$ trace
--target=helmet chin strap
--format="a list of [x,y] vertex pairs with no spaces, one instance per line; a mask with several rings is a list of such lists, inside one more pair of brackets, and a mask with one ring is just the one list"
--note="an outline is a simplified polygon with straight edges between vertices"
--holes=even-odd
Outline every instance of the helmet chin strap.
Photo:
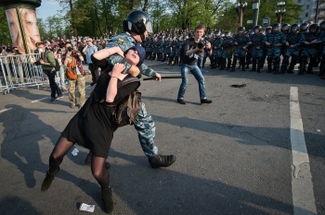
[[146,38],[144,34],[142,34],[140,35],[142,43],[144,41],[145,41]]

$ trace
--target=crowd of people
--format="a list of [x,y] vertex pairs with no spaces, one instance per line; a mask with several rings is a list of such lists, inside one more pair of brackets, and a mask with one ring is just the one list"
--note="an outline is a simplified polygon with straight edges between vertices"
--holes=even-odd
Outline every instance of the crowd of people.
[[[219,67],[220,70],[224,70],[235,71],[237,62],[242,71],[251,68],[252,71],[261,72],[266,61],[267,63],[267,72],[276,74],[293,73],[294,65],[300,64],[298,74],[313,73],[313,68],[319,66],[320,71],[318,75],[324,79],[325,67],[325,50],[323,45],[325,42],[325,22],[318,24],[308,24],[307,22],[300,24],[283,24],[275,23],[271,26],[264,28],[259,25],[255,26],[253,30],[246,30],[245,26],[240,26],[234,35],[229,31],[221,31],[219,30],[207,32],[202,40],[203,42],[208,41],[212,44],[212,55],[205,51],[198,59],[198,65],[204,73],[205,60],[209,57],[212,69]],[[193,33],[189,32],[186,34],[171,34],[166,32],[148,38],[143,44],[146,50],[146,59],[151,60],[166,61],[170,65],[181,65],[183,43],[191,37]]]
[[[93,175],[101,187],[101,196],[105,205],[106,212],[111,213],[114,207],[108,172],[105,165],[106,160],[114,132],[117,128],[114,122],[114,108],[130,93],[137,89],[138,85],[131,84],[118,88],[121,82],[131,76],[136,76],[141,73],[160,81],[161,75],[144,64],[144,59],[151,60],[166,61],[170,66],[177,65],[181,66],[182,81],[177,96],[177,103],[186,104],[184,97],[188,82],[188,73],[192,72],[199,85],[200,104],[208,104],[213,102],[206,97],[204,79],[203,75],[206,59],[210,57],[211,69],[227,70],[234,72],[239,64],[241,71],[248,69],[260,73],[267,61],[267,72],[276,74],[293,73],[294,66],[299,63],[299,74],[313,73],[313,68],[319,65],[320,69],[319,76],[325,79],[325,22],[310,25],[306,23],[289,25],[276,23],[265,29],[258,25],[248,32],[243,25],[237,28],[237,32],[233,35],[228,31],[213,30],[207,31],[203,25],[197,25],[193,31],[175,29],[153,34],[150,19],[147,14],[142,11],[132,11],[123,23],[124,33],[114,34],[99,38],[81,37],[73,37],[68,40],[58,38],[41,42],[37,42],[35,52],[40,53],[41,58],[38,64],[42,66],[44,72],[48,77],[51,89],[51,103],[63,97],[62,91],[69,90],[70,107],[74,109],[77,105],[75,94],[76,88],[79,93],[79,111],[70,121],[60,136],[49,158],[49,168],[43,181],[41,190],[45,191],[49,189],[55,177],[60,170],[60,165],[64,157],[76,142],[90,150],[85,160],[91,167]],[[158,149],[154,143],[156,125],[142,100],[140,110],[135,119],[134,126],[137,131],[141,147],[152,168],[167,167],[175,162],[176,156],[158,154]],[[82,64],[87,64],[92,76],[91,86],[96,86],[87,100],[85,91],[85,77],[86,73]],[[14,47],[2,45],[1,55],[19,54],[19,50]],[[68,78],[68,86],[66,85],[67,75],[66,70],[74,69],[77,78]],[[55,75],[60,80],[55,83]],[[142,46],[137,45],[142,42]]]
[[[101,74],[97,76],[93,76],[93,83],[95,86],[92,92],[81,108],[70,121],[61,134],[52,152],[49,157],[49,168],[43,181],[41,188],[43,192],[49,189],[55,177],[60,170],[60,166],[65,156],[76,142],[77,143],[91,150],[84,161],[91,166],[91,171],[101,188],[101,197],[104,203],[106,213],[112,213],[114,204],[106,162],[114,131],[118,128],[115,119],[116,109],[122,100],[126,98],[140,86],[136,83],[127,81],[130,77],[139,81],[136,77],[140,72],[159,81],[161,80],[161,75],[152,69],[143,64],[145,57],[145,51],[143,47],[138,45],[152,30],[149,16],[145,12],[136,10],[131,12],[123,23],[125,33],[122,33],[110,40],[105,49],[98,50],[90,37],[86,39],[87,44],[81,49],[70,41],[69,48],[65,42],[65,61],[61,60],[67,69],[74,60],[79,61],[83,60],[83,54],[90,69],[97,67],[103,68]],[[158,148],[154,145],[155,131],[156,129],[155,124],[151,116],[147,111],[144,102],[140,101],[138,113],[134,120],[134,127],[137,131],[140,144],[144,153],[148,158],[148,162],[152,168],[168,167],[175,162],[177,156],[171,155],[164,155],[158,154]],[[48,66],[54,67],[53,60],[44,56],[44,62],[40,62],[43,67]],[[42,42],[37,45],[42,54],[46,43]],[[49,49],[44,52],[49,54],[55,56]]]

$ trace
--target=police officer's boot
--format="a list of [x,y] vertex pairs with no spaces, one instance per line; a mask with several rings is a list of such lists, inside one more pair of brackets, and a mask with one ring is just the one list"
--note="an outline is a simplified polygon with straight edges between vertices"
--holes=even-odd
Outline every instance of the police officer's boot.
[[155,155],[157,156],[149,157],[148,158],[149,162],[152,168],[167,167],[171,165],[175,162],[176,158],[176,156],[172,155],[165,156],[163,155]]
[[216,59],[217,58],[213,57],[211,59],[211,69],[215,69],[216,67]]
[[288,56],[284,56],[281,67],[281,74],[284,74],[287,70],[288,65],[289,61],[289,57]]
[[220,61],[220,70],[224,70],[225,68],[225,62],[226,64],[225,60],[227,60],[225,58],[221,58]]
[[234,57],[232,64],[232,67],[230,71],[233,72],[235,71],[235,69],[237,61],[237,57]]
[[293,74],[291,73],[295,73],[293,71],[294,69],[295,64],[296,65],[298,58],[297,56],[292,56],[290,64],[288,69],[288,73]]
[[263,66],[263,60],[260,58],[258,58],[257,61],[257,72],[260,73],[261,73],[261,70]]
[[320,71],[318,76],[322,76],[320,77],[324,76],[325,72],[325,56],[322,56],[320,67]]
[[272,72],[272,68],[273,58],[269,57],[267,58],[268,64],[268,71],[266,72],[271,73]]
[[253,58],[252,66],[252,70],[250,71],[256,71],[256,66],[257,62],[256,58]]
[[240,59],[242,70],[242,71],[246,71],[245,66],[245,57],[241,57]]
[[174,65],[177,65],[178,67],[178,57],[175,57],[174,61]]
[[313,74],[313,71],[312,71],[315,64],[316,64],[316,60],[318,59],[314,58],[310,58],[310,60],[307,71],[308,74]]
[[279,74],[280,64],[280,57],[275,57],[274,60],[274,74]]
[[307,57],[301,57],[300,68],[300,70],[298,74],[301,75],[303,75],[306,69],[306,67]]
[[[229,70],[231,65],[231,58],[228,58],[227,61],[227,66],[226,70]],[[226,60],[226,59],[225,58],[225,60]]]

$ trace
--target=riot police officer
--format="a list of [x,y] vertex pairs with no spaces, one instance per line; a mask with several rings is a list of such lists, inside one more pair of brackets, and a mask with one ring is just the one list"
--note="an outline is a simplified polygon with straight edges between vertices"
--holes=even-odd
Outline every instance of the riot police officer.
[[[224,33],[224,37],[222,42],[221,44],[222,50],[221,59],[221,63],[220,70],[225,70],[223,69],[229,70],[232,62],[233,49],[233,41],[231,37],[231,31],[230,33],[229,31]],[[226,67],[226,63],[227,63],[227,67]]]
[[234,35],[233,40],[233,45],[235,46],[233,63],[232,66],[232,72],[235,71],[235,67],[238,59],[240,60],[240,64],[242,68],[242,71],[245,71],[245,59],[247,48],[247,44],[250,40],[248,35],[246,34],[245,33],[245,28],[244,26],[240,26],[239,28],[238,26],[238,30],[236,35]]
[[254,27],[254,33],[250,38],[250,43],[252,47],[252,51],[251,51],[253,62],[252,71],[257,71],[259,74],[260,72],[260,71],[263,66],[264,61],[263,58],[264,54],[263,52],[265,44],[266,37],[265,36],[262,32],[262,27],[259,25],[258,25]]
[[303,75],[306,70],[307,59],[309,58],[310,60],[307,71],[307,73],[312,74],[312,70],[316,62],[318,54],[318,48],[321,42],[320,39],[319,25],[317,24],[313,24],[309,26],[309,31],[304,34],[304,41],[303,43],[304,45],[302,49],[301,55],[300,70],[299,75]]
[[[304,40],[304,35],[299,32],[299,25],[297,24],[293,24],[290,29],[289,33],[286,36],[286,44],[285,42],[286,47],[281,67],[281,70],[283,73],[287,71],[287,72],[292,74],[293,72],[294,67],[296,64],[298,60],[299,53],[301,45]],[[289,63],[289,59],[291,56],[291,60],[289,68],[288,67]]]
[[320,39],[322,42],[322,49],[321,58],[320,71],[319,76],[323,78],[324,80],[325,78],[325,49],[325,21],[322,21],[320,24],[321,36],[320,34],[321,39]]
[[222,65],[221,64],[222,48],[221,46],[223,39],[221,36],[221,31],[217,31],[215,35],[215,37],[213,41],[212,42],[212,46],[213,50],[212,57],[213,60],[211,61],[213,62],[211,66],[212,69]]
[[281,32],[280,31],[280,23],[276,23],[272,25],[272,32],[268,34],[266,34],[266,41],[265,43],[267,47],[267,54],[268,68],[268,72],[271,73],[272,71],[272,64],[273,66],[274,75],[279,73],[280,62],[281,48],[282,46],[285,42],[285,35]]

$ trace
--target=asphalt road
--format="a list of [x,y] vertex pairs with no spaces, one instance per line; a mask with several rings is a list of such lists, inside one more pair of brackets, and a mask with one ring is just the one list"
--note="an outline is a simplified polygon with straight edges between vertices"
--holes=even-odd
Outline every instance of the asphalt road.
[[[247,215],[274,214],[294,214],[292,179],[292,164],[290,130],[290,87],[298,87],[300,109],[303,123],[305,139],[309,156],[315,202],[318,214],[325,214],[325,89],[325,82],[316,75],[297,75],[293,74],[275,75],[267,73],[243,72],[239,70],[233,72],[208,69],[205,75],[207,97],[213,100],[212,104],[200,104],[197,81],[191,75],[185,97],[187,105],[176,104],[176,98],[181,79],[166,79],[161,82],[151,81],[143,81],[140,89],[148,111],[154,118],[156,125],[156,144],[161,154],[175,154],[178,160],[170,168],[152,169],[142,151],[134,128],[130,126],[119,129],[115,134],[108,160],[111,164],[111,185],[116,203],[113,214],[129,215],[134,214],[145,215],[154,214],[171,215],[196,214],[212,215],[243,214]],[[0,111],[0,148],[1,152],[0,165],[0,214],[8,215],[27,214],[82,214],[78,209],[80,203],[95,204],[95,214],[105,214],[99,192],[99,188],[88,167],[83,165],[87,150],[77,145],[79,153],[76,157],[69,153],[62,163],[60,171],[48,191],[41,193],[40,187],[48,167],[48,158],[61,132],[78,109],[70,109],[67,95],[53,104],[49,103],[49,89],[46,85],[40,89],[31,88],[14,91],[6,95],[1,95]],[[179,75],[180,67],[176,66],[161,65],[154,68],[163,75]],[[232,84],[246,84],[245,88],[232,88]],[[311,212],[300,207],[304,215]],[[93,88],[87,87],[87,96]],[[148,65],[156,63],[148,61]]]

